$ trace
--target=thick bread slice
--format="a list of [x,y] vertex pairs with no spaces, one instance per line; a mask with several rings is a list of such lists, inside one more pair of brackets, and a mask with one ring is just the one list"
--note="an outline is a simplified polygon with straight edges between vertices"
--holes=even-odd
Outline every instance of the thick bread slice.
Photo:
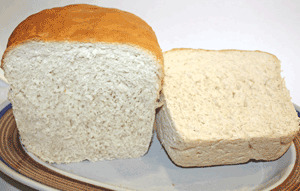
[[115,9],[103,8],[90,5],[71,5],[69,6],[45,10],[29,17],[16,28],[9,39],[8,46],[2,60],[2,66],[5,72],[5,76],[11,86],[11,91],[8,97],[13,105],[14,114],[21,139],[27,150],[45,161],[59,163],[79,162],[86,159],[92,161],[120,158],[134,158],[142,156],[147,152],[152,137],[155,114],[155,109],[160,106],[159,99],[163,75],[163,56],[154,32],[146,22],[133,14]]
[[180,166],[206,166],[244,163],[250,159],[263,160],[275,160],[285,153],[299,129],[298,124],[298,118],[284,81],[280,75],[280,62],[274,55],[258,51],[223,50],[222,51],[185,49],[174,49],[164,53],[164,67],[165,75],[163,89],[163,98],[164,104],[156,116],[157,133],[160,140],[173,162]]

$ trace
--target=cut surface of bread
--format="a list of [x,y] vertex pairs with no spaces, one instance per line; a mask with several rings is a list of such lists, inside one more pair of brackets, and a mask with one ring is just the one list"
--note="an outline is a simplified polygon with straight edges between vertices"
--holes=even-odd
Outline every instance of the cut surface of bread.
[[250,51],[228,50],[219,51],[195,49],[174,49],[163,53],[165,74],[162,97],[164,104],[156,116],[157,133],[160,140],[173,162],[180,166],[207,166],[244,163],[251,159],[262,160],[275,160],[284,154],[291,144],[294,137],[298,131],[298,118],[284,81],[280,74],[280,61],[271,54],[258,51]]
[[[28,151],[34,154],[44,161],[51,163],[67,163],[88,160],[93,161],[142,157],[147,152],[153,133],[153,125],[155,118],[155,110],[159,105],[158,99],[161,88],[163,60],[158,57],[160,53],[139,45],[138,38],[136,43],[118,41],[120,36],[108,36],[105,31],[96,35],[105,38],[105,34],[113,43],[95,37],[91,42],[80,39],[69,39],[68,34],[60,40],[52,40],[51,25],[49,25],[47,34],[50,40],[44,36],[40,39],[27,39],[17,44],[11,42],[2,60],[2,65],[6,78],[10,84],[11,88],[8,98],[12,102],[14,115],[20,135],[22,143]],[[70,6],[62,9],[69,15],[68,11],[78,16],[81,25],[76,26],[78,31],[86,26],[84,22],[88,17],[98,16],[100,7],[83,5],[85,6]],[[127,18],[129,14],[118,11],[118,14],[111,13],[113,17]],[[14,31],[12,36],[16,38],[24,33],[20,31]],[[90,9],[97,11],[83,17],[79,12],[90,13]],[[127,27],[145,27],[138,22]],[[122,21],[117,20],[111,20],[111,25],[115,26]],[[127,35],[139,35],[142,40],[144,32],[138,32]],[[102,21],[109,20],[110,14],[104,15]],[[47,15],[43,13],[41,18],[48,19]],[[103,28],[108,27],[109,23],[105,23]],[[122,28],[119,28],[120,32],[115,34],[122,34]],[[93,38],[87,33],[85,37]],[[28,19],[28,26],[32,20]],[[71,29],[75,23],[71,23]],[[158,46],[157,42],[153,42]]]

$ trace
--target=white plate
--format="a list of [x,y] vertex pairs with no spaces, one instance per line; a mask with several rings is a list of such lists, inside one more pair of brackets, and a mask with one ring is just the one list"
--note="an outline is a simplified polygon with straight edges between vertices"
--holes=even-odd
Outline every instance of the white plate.
[[[45,163],[40,160],[32,154],[28,153],[35,161],[55,171],[75,179],[100,186],[116,190],[122,190],[126,189],[133,190],[203,190],[207,191],[212,190],[269,190],[281,184],[288,176],[291,172],[295,163],[296,157],[296,151],[293,144],[285,154],[280,159],[270,162],[250,162],[245,164],[224,166],[220,166],[200,168],[182,168],[178,167],[172,163],[157,139],[156,135],[154,135],[152,144],[147,154],[141,158],[120,160],[91,162],[85,161],[79,163],[63,164],[58,165]],[[0,170],[15,179],[31,187],[41,190],[53,190],[53,189],[25,177],[13,170],[6,164],[0,161]],[[8,102],[4,104],[0,105],[1,110]]]
[[7,94],[9,90],[9,85],[7,81],[4,76],[3,70],[0,67],[0,104],[4,102],[7,98]]

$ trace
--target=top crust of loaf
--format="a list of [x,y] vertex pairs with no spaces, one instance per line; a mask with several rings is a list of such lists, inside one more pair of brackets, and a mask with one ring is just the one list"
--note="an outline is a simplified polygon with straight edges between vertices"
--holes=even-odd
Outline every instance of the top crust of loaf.
[[163,61],[162,51],[159,45],[155,34],[151,27],[147,23],[137,16],[131,13],[116,9],[99,7],[94,5],[80,4],[75,4],[62,7],[47,9],[30,16],[18,25],[11,35],[8,41],[7,48],[3,56],[1,64],[1,68],[3,68],[3,59],[9,50],[16,46],[28,41],[42,41],[47,42],[56,41],[81,42],[94,43],[98,42],[111,43],[120,43],[139,47],[155,56],[162,69]]

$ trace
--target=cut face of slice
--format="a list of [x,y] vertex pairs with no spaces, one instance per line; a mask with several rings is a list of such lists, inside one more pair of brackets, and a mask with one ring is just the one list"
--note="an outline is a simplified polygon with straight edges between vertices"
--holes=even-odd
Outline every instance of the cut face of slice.
[[[165,75],[163,89],[165,103],[157,118],[160,124],[157,124],[160,137],[164,138],[165,148],[174,148],[169,152],[177,153],[185,151],[190,155],[195,154],[197,149],[207,150],[211,155],[216,157],[227,149],[227,155],[242,152],[246,161],[252,158],[268,160],[277,158],[285,152],[288,147],[280,142],[283,137],[289,145],[298,130],[297,116],[284,81],[280,75],[280,61],[272,54],[256,51],[243,51],[233,50],[215,51],[184,49],[175,49],[164,53],[164,59]],[[210,148],[210,144],[215,145],[219,142],[227,142],[227,146],[218,152],[214,149]],[[204,165],[202,160],[191,157],[194,165]],[[233,150],[230,145],[231,143],[242,146]],[[225,160],[232,165],[232,159]],[[236,144],[242,140],[243,144]],[[192,147],[195,152],[189,151]],[[222,160],[222,164],[227,163]],[[182,157],[186,155],[181,153]],[[255,153],[251,152],[256,149]]]
[[92,161],[119,158],[134,158],[142,156],[147,152],[152,135],[156,107],[159,96],[160,78],[159,69],[155,59],[146,52],[136,47],[125,45],[99,43],[29,42],[21,45],[10,51],[5,58],[5,76],[11,85],[11,91],[9,98],[13,105],[14,113],[22,141],[28,151],[35,154],[45,161],[60,163],[78,162],[87,159]]

